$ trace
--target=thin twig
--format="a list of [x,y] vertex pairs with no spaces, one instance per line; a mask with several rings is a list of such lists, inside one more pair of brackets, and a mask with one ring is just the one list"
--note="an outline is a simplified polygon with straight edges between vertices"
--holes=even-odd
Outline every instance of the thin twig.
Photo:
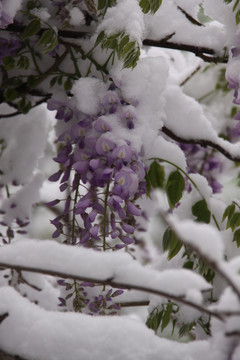
[[177,6],[177,9],[181,11],[186,17],[189,21],[195,25],[200,26],[205,26],[205,25],[201,23],[197,20],[194,18],[181,7],[179,6]]

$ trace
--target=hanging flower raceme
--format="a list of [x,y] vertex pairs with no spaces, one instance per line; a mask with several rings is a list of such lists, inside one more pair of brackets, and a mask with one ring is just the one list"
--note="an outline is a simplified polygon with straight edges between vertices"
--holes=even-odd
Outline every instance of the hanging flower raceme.
[[[134,243],[134,232],[136,225],[136,217],[142,214],[135,202],[146,191],[145,180],[145,174],[146,168],[138,153],[131,145],[131,141],[116,136],[116,128],[132,130],[137,119],[134,113],[134,108],[119,98],[119,94],[114,90],[108,90],[100,100],[100,106],[98,115],[86,115],[79,111],[72,101],[65,101],[50,100],[47,107],[51,110],[56,110],[56,118],[70,123],[68,129],[58,137],[60,145],[58,153],[54,160],[60,165],[60,170],[49,178],[52,182],[60,180],[60,190],[63,191],[67,188],[71,189],[68,204],[65,208],[64,213],[51,222],[56,228],[53,237],[63,234],[68,237],[66,241],[93,247],[107,249],[116,249]],[[64,217],[68,212],[72,218],[72,230],[67,230],[64,224]]]
[[[59,170],[48,179],[52,181],[60,181],[60,191],[68,194],[61,214],[51,221],[56,229],[53,234],[54,239],[64,235],[66,244],[79,245],[105,251],[110,249],[117,250],[134,243],[136,238],[135,233],[137,226],[137,217],[141,216],[141,210],[136,202],[146,191],[145,177],[146,167],[142,159],[143,147],[139,153],[134,147],[129,139],[129,131],[133,131],[133,139],[135,125],[138,121],[132,105],[128,105],[119,95],[119,91],[113,83],[99,101],[99,109],[97,114],[86,114],[79,110],[74,98],[61,101],[54,99],[48,100],[48,110],[56,110],[56,117],[65,130],[58,137],[59,147],[58,154],[54,159],[59,165]],[[91,314],[115,313],[119,306],[115,303],[110,302],[109,289],[100,292],[95,288],[95,284],[87,285],[75,283],[73,292],[73,284],[63,285],[63,294],[60,299],[60,305],[64,306],[75,293],[72,305],[75,311],[84,311]],[[114,297],[121,294],[122,290],[114,291]],[[51,202],[49,206],[57,204],[55,202]]]

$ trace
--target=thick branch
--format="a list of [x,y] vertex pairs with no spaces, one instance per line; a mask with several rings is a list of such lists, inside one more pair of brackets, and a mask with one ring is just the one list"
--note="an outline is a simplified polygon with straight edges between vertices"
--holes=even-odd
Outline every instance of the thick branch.
[[155,288],[150,288],[146,286],[138,286],[140,285],[122,283],[117,281],[113,278],[103,280],[89,277],[84,277],[80,275],[69,274],[59,271],[55,271],[47,269],[42,269],[31,267],[21,265],[21,266],[4,263],[0,262],[0,268],[10,268],[19,271],[26,271],[45,274],[47,275],[56,276],[62,278],[68,278],[72,279],[86,282],[90,282],[103,285],[108,285],[114,288],[121,288],[130,290],[131,289],[142,291],[147,293],[156,295],[161,296],[179,303],[192,307],[200,312],[208,314],[213,316],[217,318],[221,321],[224,321],[223,317],[216,313],[197,304],[191,302],[182,297],[178,296],[154,289]]
[[[143,40],[143,45],[148,46],[166,48],[186,51],[194,53],[197,56],[201,58],[205,61],[208,62],[223,63],[227,63],[228,59],[228,56],[222,57],[216,56],[215,50],[203,47],[186,44],[171,42],[167,40],[173,36],[168,36],[165,38],[160,40],[156,40],[148,39]],[[58,36],[61,38],[77,39],[90,37],[92,33],[81,31],[62,30],[58,29]],[[5,31],[21,33],[25,30],[26,26],[14,24],[10,24],[7,28],[1,31]],[[46,29],[44,28],[37,33],[40,37]],[[206,54],[211,55],[213,56],[207,56]]]
[[208,140],[200,139],[185,139],[175,134],[169,129],[167,127],[163,126],[163,127],[161,130],[162,132],[172,139],[180,143],[190,144],[194,144],[199,145],[203,147],[207,147],[208,146],[217,150],[221,153],[227,158],[231,160],[236,162],[240,162],[240,156],[235,156],[233,155],[225,149],[220,146],[220,145]]

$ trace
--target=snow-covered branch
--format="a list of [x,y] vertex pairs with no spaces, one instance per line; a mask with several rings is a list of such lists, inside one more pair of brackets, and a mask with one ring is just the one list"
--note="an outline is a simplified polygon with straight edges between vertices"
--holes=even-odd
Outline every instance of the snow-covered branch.
[[[229,152],[227,148],[226,149],[222,146],[210,140],[202,139],[189,139],[183,138],[177,135],[171,130],[169,129],[165,126],[163,126],[161,130],[164,134],[165,134],[170,138],[180,143],[189,144],[194,144],[199,145],[205,148],[206,147],[210,147],[217,150],[221,153],[227,158],[235,162],[240,162],[240,155],[236,155]],[[229,143],[230,147],[232,144]]]
[[[186,270],[166,270],[161,272],[142,266],[137,262],[133,261],[131,257],[125,254],[119,254],[101,253],[82,248],[74,248],[51,241],[47,241],[41,242],[32,240],[24,242],[24,241],[0,248],[0,267],[13,269],[19,271],[26,271],[40,273],[55,276],[66,279],[68,278],[96,284],[108,285],[115,288],[132,289],[160,296],[194,308],[199,311],[216,317],[221,320],[223,319],[221,316],[204,307],[185,298],[186,288],[193,288],[204,292],[211,289],[210,285],[202,278],[196,274]],[[179,283],[179,280],[184,278],[184,282]],[[94,269],[89,265],[94,263]],[[31,258],[27,257],[31,252]],[[166,283],[168,284],[166,292]]]

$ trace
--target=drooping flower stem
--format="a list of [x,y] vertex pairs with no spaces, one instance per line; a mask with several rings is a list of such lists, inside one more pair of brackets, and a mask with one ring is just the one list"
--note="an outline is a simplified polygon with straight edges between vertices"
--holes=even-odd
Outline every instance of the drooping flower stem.
[[109,191],[110,184],[108,183],[106,187],[105,197],[104,202],[104,210],[103,227],[103,251],[107,250],[106,249],[106,237],[107,231],[108,219],[107,206]]
[[72,232],[71,234],[72,244],[74,244],[75,228],[75,207],[77,202],[78,196],[78,191],[80,183],[80,176],[78,176],[77,181],[75,193],[74,202],[74,208],[72,218]]

